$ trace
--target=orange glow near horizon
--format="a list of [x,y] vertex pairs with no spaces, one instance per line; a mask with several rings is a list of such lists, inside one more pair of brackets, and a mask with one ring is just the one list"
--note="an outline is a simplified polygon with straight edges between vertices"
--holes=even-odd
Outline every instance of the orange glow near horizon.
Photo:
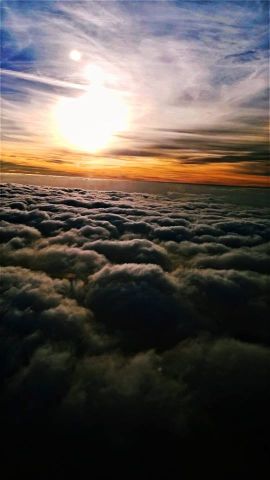
[[103,178],[168,182],[203,184],[218,184],[223,185],[269,187],[269,178],[263,175],[255,175],[247,174],[238,170],[238,165],[235,166],[229,163],[219,163],[191,165],[171,158],[140,157],[114,156],[91,155],[79,152],[57,149],[53,150],[49,149],[16,149],[12,145],[4,149],[2,155],[3,159],[1,173],[39,174],[82,177],[89,178]]

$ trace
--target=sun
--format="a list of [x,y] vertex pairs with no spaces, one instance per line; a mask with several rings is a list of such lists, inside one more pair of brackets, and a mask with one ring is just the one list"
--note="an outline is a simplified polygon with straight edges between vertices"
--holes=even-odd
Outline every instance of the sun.
[[69,54],[69,58],[74,61],[79,62],[81,59],[81,54],[78,50],[74,49],[75,50],[71,50]]
[[129,113],[127,105],[121,95],[117,92],[95,82],[93,82],[86,93],[76,98],[61,98],[56,104],[53,112],[54,128],[57,137],[57,141],[63,146],[68,146],[78,150],[93,153],[97,152],[109,146],[113,141],[116,134],[124,131],[128,128],[129,120]]

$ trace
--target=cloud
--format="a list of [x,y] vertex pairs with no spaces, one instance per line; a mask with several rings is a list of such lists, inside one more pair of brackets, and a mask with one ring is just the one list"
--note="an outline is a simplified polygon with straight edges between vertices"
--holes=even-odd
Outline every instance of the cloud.
[[[190,180],[197,176],[193,165],[201,166],[210,165],[212,170],[225,164],[225,170],[216,170],[216,181],[226,180],[226,164],[230,165],[232,174],[241,174],[250,183],[254,175],[267,176],[267,72],[268,68],[267,43],[268,16],[259,3],[257,9],[254,2],[230,3],[232,15],[228,16],[226,3],[196,3],[196,12],[190,2],[141,2],[137,7],[120,2],[96,4],[77,2],[75,7],[68,2],[44,2],[44,9],[32,4],[31,17],[27,7],[4,1],[3,6],[5,35],[3,39],[2,86],[4,139],[13,154],[11,158],[8,147],[5,154],[5,169],[9,171],[27,171],[31,169],[44,174],[50,169],[57,174],[86,174],[92,171],[99,175],[104,175],[104,164],[119,176],[119,161],[123,166],[123,175],[127,175],[130,167],[133,174],[145,178],[149,175],[148,162],[155,161],[157,178],[164,178],[168,165],[173,172],[171,180],[183,178],[187,171]],[[102,167],[98,157],[79,154],[79,167],[74,164],[75,151],[70,158],[52,133],[52,111],[59,98],[78,96],[80,90],[88,87],[89,80],[85,76],[85,69],[89,64],[99,66],[107,76],[106,87],[124,96],[129,105],[132,116],[129,129],[114,138],[113,146],[102,152]],[[69,61],[69,52],[76,47],[81,52],[82,62]],[[14,149],[18,145],[26,151],[21,160],[14,158]],[[34,167],[24,161],[34,154]],[[136,159],[140,157],[140,171]],[[210,176],[204,175],[205,182]]]
[[1,252],[3,264],[20,265],[35,270],[44,271],[54,276],[62,278],[66,276],[71,276],[85,277],[102,266],[105,262],[104,257],[93,251],[83,251],[75,247],[52,246],[36,250],[29,248],[16,249],[15,251],[7,245],[3,247]]
[[[24,241],[29,242],[34,241],[40,238],[41,236],[40,232],[36,229],[32,227],[28,227],[27,225],[19,225],[21,224],[13,225],[9,224],[8,222],[2,221],[0,225],[0,239],[1,243],[6,242],[13,239],[14,237],[18,238],[22,238]],[[17,207],[20,205],[14,202],[13,206]],[[21,203],[23,209],[25,204]]]
[[[106,267],[92,276],[86,298],[86,302],[95,312],[98,321],[104,323],[109,332],[117,331],[125,349],[126,342],[129,349],[152,348],[150,347],[164,348],[173,344],[186,335],[186,330],[190,328],[186,325],[189,319],[189,312],[186,305],[177,300],[177,286],[173,279],[163,272],[161,268],[155,265],[135,264],[126,264],[113,267]],[[104,303],[104,295],[106,299]]]
[[[209,452],[231,472],[235,467],[244,472],[247,452],[254,467],[267,461],[263,445],[268,441],[270,424],[269,409],[270,392],[269,385],[270,364],[269,295],[268,261],[269,253],[269,211],[261,206],[232,203],[232,191],[209,194],[136,194],[111,191],[101,192],[73,189],[2,184],[1,271],[0,371],[1,385],[0,410],[7,460],[10,470],[38,471],[46,450],[45,473],[49,475],[56,464],[64,472],[97,468],[105,475],[114,467],[125,475],[136,453],[143,460],[137,471],[165,472],[169,462],[179,472],[179,459],[184,472],[195,474],[194,456],[201,458],[200,469],[209,457]],[[246,445],[242,453],[239,445]]]
[[255,251],[252,249],[243,249],[238,252],[227,252],[219,256],[210,258],[200,259],[196,262],[198,267],[221,269],[250,270],[267,274],[269,272],[270,264],[270,260],[268,255]]
[[112,263],[151,263],[159,265],[165,269],[165,270],[170,269],[170,260],[165,249],[163,247],[156,245],[148,240],[138,239],[134,239],[132,240],[123,240],[120,242],[116,240],[109,240],[97,241],[84,244],[84,249],[89,250],[93,250],[106,256]]

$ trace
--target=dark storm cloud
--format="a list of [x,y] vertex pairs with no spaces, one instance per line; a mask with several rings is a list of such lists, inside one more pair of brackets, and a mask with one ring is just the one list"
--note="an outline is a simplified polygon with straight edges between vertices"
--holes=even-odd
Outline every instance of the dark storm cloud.
[[[94,452],[92,460],[97,466],[100,453],[111,459],[119,447],[129,461],[136,450],[158,452],[168,458],[172,448],[188,449],[214,448],[216,438],[232,438],[231,452],[247,437],[254,450],[254,432],[259,431],[265,439],[270,429],[269,407],[270,391],[269,264],[269,209],[229,204],[230,192],[224,201],[209,195],[143,195],[3,184],[2,188],[1,237],[1,301],[0,342],[2,395],[0,404],[3,427],[7,437],[18,438],[27,430],[33,439],[43,435],[52,458],[63,449],[63,464],[80,460],[89,467],[89,451]],[[194,447],[201,434],[204,442]],[[32,451],[41,452],[32,442]],[[187,462],[183,453],[181,463]],[[25,458],[30,454],[23,450]]]

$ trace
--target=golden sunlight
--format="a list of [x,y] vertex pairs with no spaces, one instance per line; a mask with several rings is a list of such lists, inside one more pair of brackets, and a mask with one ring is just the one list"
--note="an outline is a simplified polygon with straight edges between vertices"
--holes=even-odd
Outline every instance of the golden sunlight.
[[61,98],[56,105],[53,112],[54,125],[54,129],[57,136],[57,142],[65,146],[69,146],[78,150],[94,153],[108,146],[112,143],[114,135],[127,129],[129,121],[129,113],[128,108],[121,95],[94,82],[94,84],[88,89],[87,93],[77,98]]

